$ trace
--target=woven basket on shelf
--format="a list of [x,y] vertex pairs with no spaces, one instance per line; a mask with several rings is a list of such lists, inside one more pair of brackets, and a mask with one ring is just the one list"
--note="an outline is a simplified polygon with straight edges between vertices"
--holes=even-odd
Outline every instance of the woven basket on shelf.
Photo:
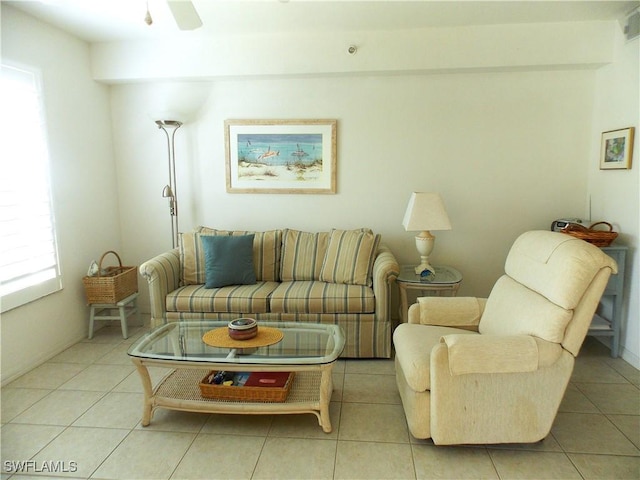
[[[138,291],[137,278],[137,267],[133,266],[123,266],[119,255],[113,251],[107,251],[102,256],[99,262],[98,273],[94,276],[87,276],[83,277],[83,281],[87,302],[90,304],[114,304]],[[119,266],[106,267],[103,271],[102,263],[106,255],[111,254],[116,255]]]
[[[610,245],[617,237],[618,233],[612,231],[612,225],[606,222],[602,221],[592,224],[589,228],[576,224],[570,224],[560,231],[562,232],[586,241],[599,247],[605,247]],[[608,227],[608,231],[593,229],[598,225],[604,225]]]
[[283,387],[270,387],[260,386],[256,387],[250,386],[228,386],[220,384],[213,384],[209,383],[209,378],[217,372],[211,370],[199,383],[202,397],[221,400],[251,402],[282,402],[286,401],[294,379],[295,372],[290,372],[287,381]]

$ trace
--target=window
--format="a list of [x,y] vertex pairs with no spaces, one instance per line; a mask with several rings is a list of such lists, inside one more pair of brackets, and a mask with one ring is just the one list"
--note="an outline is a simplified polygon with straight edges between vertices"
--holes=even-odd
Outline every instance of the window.
[[39,78],[37,73],[2,64],[0,82],[0,310],[4,312],[62,289],[62,283],[58,261],[55,228],[49,180],[49,157]]

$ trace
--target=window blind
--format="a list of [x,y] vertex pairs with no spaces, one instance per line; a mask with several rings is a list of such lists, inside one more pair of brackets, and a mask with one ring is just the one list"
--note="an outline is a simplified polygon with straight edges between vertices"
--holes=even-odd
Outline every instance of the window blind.
[[54,219],[49,178],[49,159],[46,130],[38,75],[34,72],[2,64],[0,82],[0,196],[0,310],[4,312],[61,289],[62,283],[58,259]]

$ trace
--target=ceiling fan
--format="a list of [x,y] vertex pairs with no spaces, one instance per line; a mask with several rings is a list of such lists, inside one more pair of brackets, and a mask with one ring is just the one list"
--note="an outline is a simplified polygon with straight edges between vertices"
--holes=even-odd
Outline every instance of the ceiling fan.
[[[193,30],[201,27],[203,24],[193,4],[190,0],[167,0],[167,3],[172,14],[180,30]],[[147,11],[145,17],[145,22],[150,26],[153,22],[149,9],[147,0]]]

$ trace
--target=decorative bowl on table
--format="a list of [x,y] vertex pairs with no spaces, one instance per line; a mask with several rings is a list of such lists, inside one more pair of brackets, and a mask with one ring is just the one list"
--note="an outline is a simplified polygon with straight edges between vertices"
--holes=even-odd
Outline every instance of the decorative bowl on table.
[[258,325],[256,320],[251,318],[240,318],[230,321],[228,327],[228,331],[229,337],[235,340],[247,340],[253,338],[257,335],[258,331]]

